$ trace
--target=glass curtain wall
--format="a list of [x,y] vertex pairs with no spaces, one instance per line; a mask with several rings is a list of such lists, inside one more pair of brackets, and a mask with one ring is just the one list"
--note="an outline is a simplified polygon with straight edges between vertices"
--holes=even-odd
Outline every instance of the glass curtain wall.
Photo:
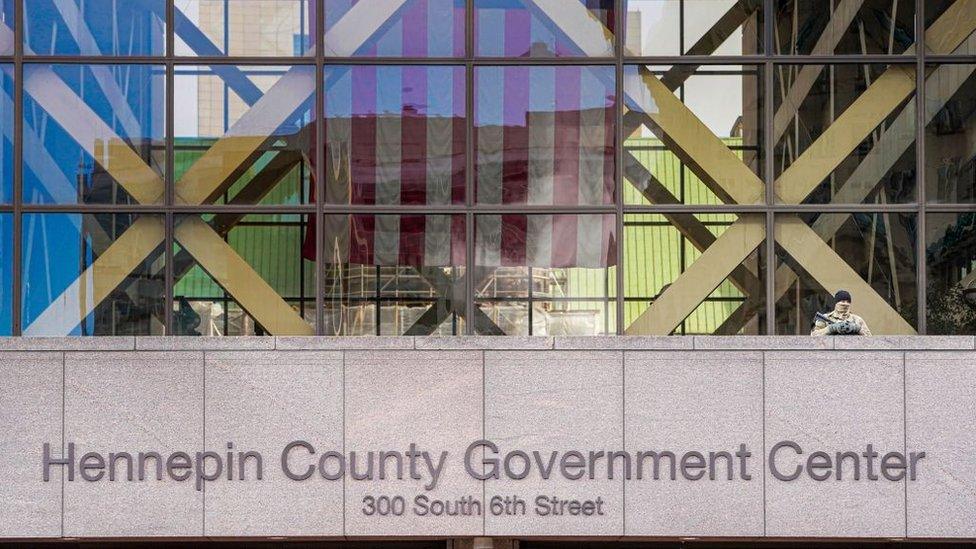
[[835,291],[845,289],[875,334],[972,334],[976,332],[976,14],[965,0],[451,0],[0,0],[0,335],[388,335],[807,334],[816,313],[830,310]]

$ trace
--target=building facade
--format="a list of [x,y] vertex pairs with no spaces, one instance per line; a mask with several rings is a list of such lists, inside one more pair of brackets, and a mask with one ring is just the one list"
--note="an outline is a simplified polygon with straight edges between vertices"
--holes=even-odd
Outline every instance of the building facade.
[[[0,467],[9,478],[0,539],[308,538],[538,546],[586,539],[694,543],[690,538],[732,541],[976,538],[973,408],[976,378],[976,0],[0,0],[0,370],[0,418],[14,426],[3,451],[19,457]],[[70,448],[97,454],[163,452],[256,452],[270,481],[241,489],[227,458],[227,483],[160,478],[157,482],[91,482],[80,462],[68,466]],[[469,442],[500,439],[534,468],[549,450],[620,453],[616,462],[585,465],[585,479],[550,476],[485,480],[463,466]],[[412,442],[446,453],[450,475],[439,488],[424,489],[422,478],[356,483],[349,451],[401,450]],[[492,494],[525,498],[550,490],[558,501],[606,502],[606,515],[492,516]],[[306,448],[281,457],[290,441],[339,450],[342,481],[311,484],[282,476]],[[829,311],[842,288],[877,338],[808,338],[816,313]],[[803,462],[803,480],[783,480],[768,461],[821,444],[841,475],[820,481],[821,462]],[[438,519],[413,513],[414,495],[438,492],[452,503],[480,495],[481,514]],[[677,452],[673,482],[647,486],[636,478],[643,447]],[[873,460],[868,443],[890,457],[890,476],[840,479]],[[410,502],[403,515],[365,515],[364,497]]]

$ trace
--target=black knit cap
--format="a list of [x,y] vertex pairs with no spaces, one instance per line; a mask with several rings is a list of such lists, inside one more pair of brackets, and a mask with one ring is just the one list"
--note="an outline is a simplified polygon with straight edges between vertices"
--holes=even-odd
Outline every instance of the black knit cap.
[[834,295],[835,302],[839,302],[843,301],[852,302],[851,295],[848,291],[844,290],[840,290]]

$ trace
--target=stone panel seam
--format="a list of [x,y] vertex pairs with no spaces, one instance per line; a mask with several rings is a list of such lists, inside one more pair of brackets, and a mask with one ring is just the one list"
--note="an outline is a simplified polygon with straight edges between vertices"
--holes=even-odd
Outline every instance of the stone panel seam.
[[766,458],[767,455],[766,442],[766,352],[765,351],[761,353],[762,360],[761,364],[762,404],[762,470],[761,468],[762,480],[763,514],[763,537],[767,536],[767,507],[766,484],[767,471]]
[[[62,394],[61,407],[62,405],[61,422],[61,457],[64,458],[66,454],[66,436],[65,429],[66,423],[65,419],[66,413],[66,353],[61,353],[61,363],[62,369],[61,374]],[[64,530],[65,514],[65,467],[61,467],[61,499],[60,534],[63,539],[65,534]]]
[[[907,433],[907,352],[902,353],[903,408],[903,446],[904,455],[908,456]],[[903,480],[904,488],[904,527],[905,537],[908,538],[908,477],[907,473]]]

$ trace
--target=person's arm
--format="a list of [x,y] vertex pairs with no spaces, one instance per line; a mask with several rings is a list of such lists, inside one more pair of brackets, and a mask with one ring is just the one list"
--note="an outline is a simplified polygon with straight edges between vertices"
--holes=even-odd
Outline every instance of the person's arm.
[[814,325],[813,329],[811,331],[810,336],[824,336],[829,335],[829,326],[827,323],[820,320],[817,320]]
[[869,328],[864,319],[859,317],[860,325],[860,330],[859,335],[866,336],[871,336],[872,334]]

